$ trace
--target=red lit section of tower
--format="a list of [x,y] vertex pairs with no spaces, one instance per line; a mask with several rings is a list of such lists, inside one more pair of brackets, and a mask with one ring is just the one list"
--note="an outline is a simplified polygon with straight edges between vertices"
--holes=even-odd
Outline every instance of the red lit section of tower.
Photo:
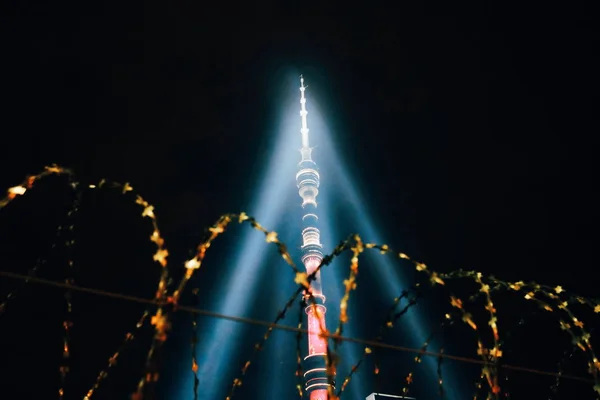
[[[303,216],[302,245],[302,261],[305,267],[307,274],[311,275],[320,264],[323,258],[322,246],[320,242],[320,233],[318,227],[317,205],[316,198],[318,194],[320,179],[316,164],[311,157],[312,149],[309,145],[305,91],[304,81],[301,76],[301,97],[300,101],[301,105],[302,137],[301,159],[296,177],[299,194],[302,199]],[[327,340],[320,335],[326,326],[325,319],[326,310],[325,301],[321,285],[320,273],[316,272],[315,278],[311,283],[311,292],[313,296],[313,300],[306,299],[306,308],[308,331],[308,353],[304,359],[304,367],[305,389],[309,400],[327,400],[330,384],[327,377],[326,367]]]

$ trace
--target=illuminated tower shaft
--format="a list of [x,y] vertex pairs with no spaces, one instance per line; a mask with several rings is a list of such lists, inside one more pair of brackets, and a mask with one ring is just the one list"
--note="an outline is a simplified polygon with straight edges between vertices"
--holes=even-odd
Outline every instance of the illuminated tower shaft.
[[[302,261],[308,275],[312,274],[320,264],[323,258],[322,246],[320,242],[320,233],[317,227],[318,223],[316,198],[320,181],[316,163],[311,158],[312,149],[309,145],[305,91],[304,81],[301,76],[301,102],[302,137],[301,160],[296,178],[299,194],[303,201],[302,206],[304,212],[302,236],[303,240],[302,251]],[[305,296],[307,303],[306,311],[308,326],[308,354],[304,359],[304,366],[305,388],[310,400],[326,400],[328,396],[328,383],[326,367],[327,339],[319,335],[325,327],[325,319],[326,309],[324,305],[325,301],[321,285],[320,272],[317,273],[310,286],[314,301]]]

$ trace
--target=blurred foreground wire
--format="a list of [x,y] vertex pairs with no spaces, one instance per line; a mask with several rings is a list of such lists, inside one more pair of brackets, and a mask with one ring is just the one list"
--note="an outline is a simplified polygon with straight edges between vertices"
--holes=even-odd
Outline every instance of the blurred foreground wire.
[[[147,299],[129,295],[73,285],[66,283],[4,271],[0,271],[0,276],[32,283],[39,284],[106,297],[155,306],[166,306],[168,303],[162,303],[154,299]],[[330,339],[360,344],[367,346],[403,352],[408,352],[433,357],[440,358],[481,365],[490,364],[478,359],[456,356],[445,353],[441,353],[389,344],[378,341],[328,334]],[[308,330],[300,328],[249,318],[226,315],[190,306],[178,305],[175,311],[183,311],[198,315],[221,319],[291,332],[308,334]],[[502,369],[524,372],[579,381],[585,383],[593,383],[592,380],[576,376],[513,365],[499,365]]]

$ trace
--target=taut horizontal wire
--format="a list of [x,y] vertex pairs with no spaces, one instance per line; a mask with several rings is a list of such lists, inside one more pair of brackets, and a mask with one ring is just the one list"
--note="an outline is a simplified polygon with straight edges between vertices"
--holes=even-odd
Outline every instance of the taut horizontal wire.
[[[159,302],[153,299],[147,299],[139,297],[69,284],[0,270],[0,276],[39,284],[117,299],[134,302],[147,305],[164,306],[169,304]],[[422,355],[482,365],[487,363],[482,360],[452,355],[444,353],[439,353],[385,343],[376,341],[329,334],[329,338],[368,346],[404,352],[414,353]],[[308,330],[261,320],[227,315],[189,306],[177,305],[175,311],[184,311],[199,315],[227,320],[291,332],[308,334]],[[499,367],[510,370],[569,379],[587,383],[593,383],[593,381],[582,377],[541,370],[513,365],[500,364]]]

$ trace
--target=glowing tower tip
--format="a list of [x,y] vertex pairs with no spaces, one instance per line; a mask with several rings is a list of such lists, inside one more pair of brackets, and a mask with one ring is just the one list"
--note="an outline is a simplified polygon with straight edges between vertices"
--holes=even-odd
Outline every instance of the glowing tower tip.
[[300,79],[301,85],[300,87],[301,97],[300,101],[301,105],[301,109],[300,113],[302,120],[302,125],[301,129],[302,137],[302,149],[310,149],[309,142],[309,138],[308,134],[309,130],[307,124],[307,115],[308,113],[305,106],[306,102],[305,93],[307,86],[304,85],[304,79],[302,75],[300,75]]

